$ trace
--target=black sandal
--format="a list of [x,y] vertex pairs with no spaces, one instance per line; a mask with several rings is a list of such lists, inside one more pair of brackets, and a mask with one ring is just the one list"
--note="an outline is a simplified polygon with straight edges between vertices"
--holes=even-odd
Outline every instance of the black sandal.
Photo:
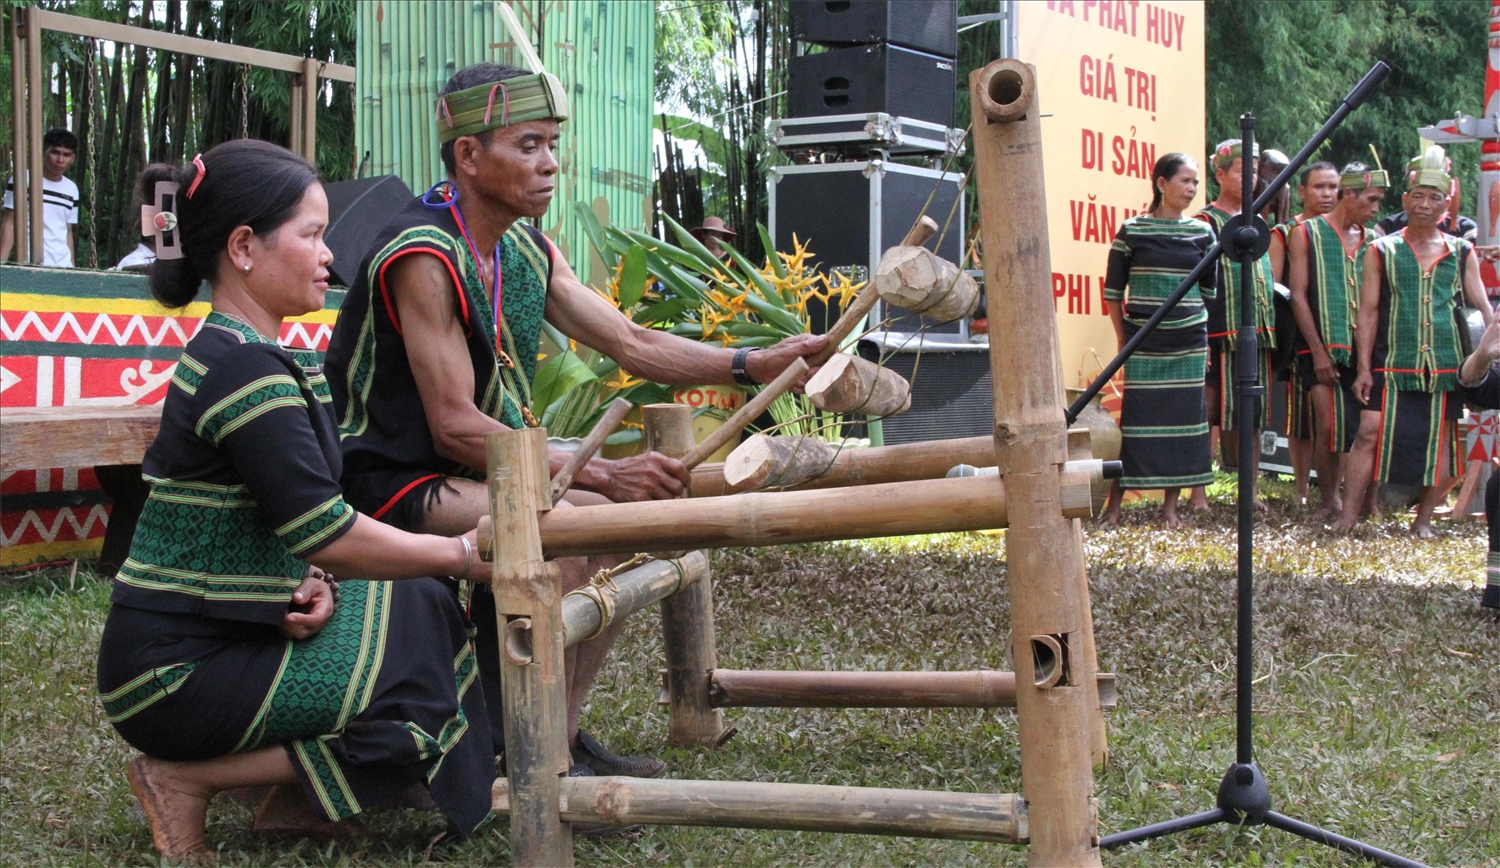
[[580,729],[577,734],[577,744],[570,749],[572,762],[589,768],[593,774],[601,776],[624,776],[652,778],[661,776],[666,771],[666,764],[659,759],[645,756],[621,756],[612,752],[587,733]]

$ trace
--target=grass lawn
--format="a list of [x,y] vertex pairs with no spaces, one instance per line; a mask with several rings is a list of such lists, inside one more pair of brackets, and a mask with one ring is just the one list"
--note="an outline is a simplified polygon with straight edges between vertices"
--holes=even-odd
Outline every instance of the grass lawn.
[[[1270,483],[1271,510],[1259,527],[1256,658],[1258,759],[1269,780],[1276,810],[1434,865],[1500,865],[1500,624],[1477,608],[1485,548],[1481,523],[1441,524],[1438,541],[1415,542],[1396,518],[1335,540],[1305,526],[1280,483]],[[1103,834],[1211,808],[1217,783],[1233,756],[1233,508],[1226,489],[1193,528],[1170,533],[1153,525],[1154,503],[1127,509],[1121,528],[1085,533],[1101,666],[1121,677],[1121,704],[1108,718],[1113,759],[1096,774]],[[1005,666],[1009,622],[1003,537],[959,535],[715,554],[719,660],[727,668],[961,669]],[[122,774],[130,751],[105,721],[94,690],[94,654],[107,606],[108,586],[83,566],[72,589],[66,569],[0,577],[0,816],[0,863],[18,865],[156,865],[148,831]],[[656,618],[645,612],[628,627],[584,717],[585,725],[617,749],[662,755],[677,777],[1010,792],[1020,789],[1014,715],[1008,711],[728,710],[739,735],[716,751],[665,748],[666,714],[655,705],[662,662]],[[1024,864],[1024,848],[918,839],[658,827],[636,841],[579,841],[579,864],[679,865]],[[208,833],[224,865],[420,865],[428,839],[443,827],[436,814],[375,812],[367,842],[341,845],[255,839],[249,833],[249,809],[216,801]],[[1104,855],[1106,865],[1351,865],[1354,860],[1271,829],[1210,828]],[[446,856],[454,866],[507,863],[503,822]]]

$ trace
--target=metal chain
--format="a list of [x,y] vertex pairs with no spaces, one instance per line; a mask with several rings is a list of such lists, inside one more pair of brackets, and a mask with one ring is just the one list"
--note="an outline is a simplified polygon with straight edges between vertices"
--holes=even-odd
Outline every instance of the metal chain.
[[248,138],[248,64],[241,64],[240,71],[241,98],[240,115],[240,139]]
[[96,91],[98,86],[97,79],[96,53],[99,47],[95,39],[89,38],[87,42],[89,49],[86,82],[87,97],[86,116],[89,122],[88,150],[89,206],[89,239],[90,249],[88,265],[89,269],[98,269],[98,247],[96,214],[98,210],[97,183],[97,146],[102,136],[98,127]]

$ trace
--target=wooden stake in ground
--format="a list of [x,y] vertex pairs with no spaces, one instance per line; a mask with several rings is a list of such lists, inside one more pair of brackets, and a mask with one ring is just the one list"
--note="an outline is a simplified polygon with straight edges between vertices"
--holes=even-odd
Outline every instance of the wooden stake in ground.
[[763,488],[793,486],[818,477],[832,467],[839,450],[815,436],[770,437],[763,434],[756,434],[737,447],[728,457],[723,466],[725,483],[737,491],[759,490]]
[[[715,745],[727,738],[722,712],[712,706],[709,697],[709,672],[717,667],[716,642],[711,574],[661,601],[662,631],[667,667],[667,686],[669,701],[669,743],[676,745]],[[656,404],[643,407],[646,448],[673,457],[707,454],[695,448],[689,407],[676,404]]]
[[1088,603],[1078,580],[1084,564],[1077,537],[1062,510],[1059,467],[1068,459],[1062,373],[1051,284],[1040,118],[1034,70],[1017,60],[1002,58],[970,74],[974,156],[982,229],[995,415],[996,457],[1010,509],[1007,551],[1023,794],[1028,803],[1031,847],[1027,863],[1036,866],[1100,865],[1092,772],[1089,695],[1084,683],[1083,614]]
[[512,864],[519,866],[572,866],[573,858],[571,826],[561,821],[559,810],[560,781],[567,775],[571,760],[566,735],[567,695],[564,667],[564,627],[561,615],[561,574],[555,562],[544,562],[538,526],[538,512],[550,508],[545,429],[531,428],[488,434],[486,442],[492,528],[493,585],[499,641],[508,784],[511,795],[510,832]]

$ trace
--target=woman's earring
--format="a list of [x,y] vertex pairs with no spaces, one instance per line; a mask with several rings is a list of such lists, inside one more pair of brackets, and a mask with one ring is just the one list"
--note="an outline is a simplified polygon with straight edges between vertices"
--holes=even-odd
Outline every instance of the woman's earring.
[[250,273],[252,267],[251,263],[246,263],[243,267],[243,273],[247,275]]

